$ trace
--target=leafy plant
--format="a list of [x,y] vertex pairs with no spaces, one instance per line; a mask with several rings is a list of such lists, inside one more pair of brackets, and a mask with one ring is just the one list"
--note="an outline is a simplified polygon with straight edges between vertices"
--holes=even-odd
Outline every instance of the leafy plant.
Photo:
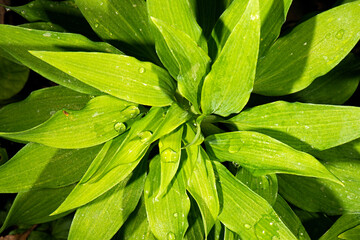
[[359,221],[349,223],[349,219],[357,219],[360,208],[359,170],[360,166],[360,107],[340,106],[354,93],[360,80],[358,58],[350,53],[360,38],[360,1],[346,1],[301,23],[280,37],[280,32],[292,0],[245,0],[221,1],[183,0],[61,1],[35,0],[23,6],[8,7],[31,22],[20,26],[0,25],[0,51],[2,58],[23,69],[29,68],[59,85],[34,91],[26,100],[7,105],[0,109],[0,137],[26,144],[17,154],[0,167],[0,193],[18,193],[0,231],[10,226],[45,223],[75,212],[67,239],[256,239],[310,239],[301,221],[287,202],[307,212],[321,212],[331,215],[345,214],[323,238],[351,236],[359,233]]

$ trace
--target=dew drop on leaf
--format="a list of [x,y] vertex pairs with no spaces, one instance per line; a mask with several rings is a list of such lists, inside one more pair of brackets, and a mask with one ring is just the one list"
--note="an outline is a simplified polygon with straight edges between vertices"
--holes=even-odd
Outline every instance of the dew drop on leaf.
[[141,66],[138,70],[140,74],[144,73],[146,71],[145,68],[142,67]]
[[249,224],[244,224],[245,229],[251,229],[251,225]]
[[122,132],[126,131],[126,126],[125,124],[121,122],[118,122],[114,124],[114,127],[115,131],[119,132],[120,133],[124,133]]
[[255,224],[254,229],[255,227],[255,234],[258,238],[259,239],[274,239],[274,237],[279,237],[278,229],[279,231],[279,229],[276,222],[275,222],[273,217],[271,216],[273,215],[265,215]]
[[230,145],[230,147],[228,149],[229,153],[236,153],[240,151],[240,146],[236,145]]
[[169,232],[167,235],[167,239],[170,240],[176,239],[176,237],[174,233],[173,232]]
[[178,213],[174,213],[174,217],[177,218],[178,217]]
[[152,132],[150,131],[142,131],[144,132],[140,132],[138,135],[141,140],[141,142],[145,142],[149,141],[152,136]]
[[164,162],[169,163],[173,163],[177,162],[178,158],[178,153],[172,149],[171,148],[167,148],[161,152],[161,161]]
[[336,34],[335,37],[340,40],[343,38],[345,31],[343,29],[339,30]]

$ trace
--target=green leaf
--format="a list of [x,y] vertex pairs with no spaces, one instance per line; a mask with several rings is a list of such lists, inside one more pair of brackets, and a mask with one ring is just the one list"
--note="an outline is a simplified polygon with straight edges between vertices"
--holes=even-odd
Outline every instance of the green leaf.
[[221,161],[233,161],[248,169],[252,173],[256,176],[273,173],[285,173],[327,179],[334,182],[339,183],[339,180],[330,172],[315,158],[309,154],[296,150],[285,144],[264,134],[247,131],[240,131],[211,135],[205,141],[208,152]]
[[[339,218],[323,236],[321,236],[320,240],[328,240],[339,239],[340,235],[348,230],[353,228],[360,224],[360,214],[344,214]],[[356,238],[349,238],[352,239],[358,239]]]
[[250,130],[263,133],[279,140],[295,148],[308,151],[313,148],[323,150],[346,143],[360,137],[360,133],[358,130],[360,127],[360,108],[356,107],[320,105],[296,103],[289,103],[281,101],[275,102],[255,107],[245,111],[225,122],[235,125],[237,130]]
[[16,132],[26,130],[34,127],[46,121],[54,114],[58,111],[64,108],[74,110],[81,110],[91,98],[91,96],[76,92],[61,86],[55,86],[34,91],[23,101],[7,105],[0,109],[0,131],[5,132]]
[[21,6],[7,6],[7,8],[15,12],[23,17],[30,22],[37,22],[41,21],[50,22],[61,26],[65,28],[68,32],[81,33],[86,36],[95,38],[96,36],[83,16],[73,1],[65,1],[57,2],[45,0],[36,0]]
[[[182,160],[183,164],[183,170],[187,184],[186,188],[195,200],[200,209],[204,225],[205,235],[206,237],[215,223],[215,222],[220,211],[220,207],[219,200],[217,192],[216,183],[213,167],[205,151],[201,147],[199,153],[195,160],[188,158],[192,155],[188,155],[188,156]],[[194,162],[197,164],[193,167]]]
[[2,37],[0,39],[0,48],[9,54],[18,61],[46,78],[59,84],[79,92],[98,95],[99,91],[79,81],[68,74],[57,69],[42,61],[28,52],[31,51],[38,50],[45,51],[64,51],[64,49],[70,49],[73,51],[86,51],[109,52],[121,54],[121,52],[110,45],[105,43],[101,43],[93,42],[86,38],[78,34],[60,33],[27,29],[25,28],[0,24],[0,33]]
[[184,237],[187,227],[188,227],[187,216],[190,209],[190,201],[186,193],[185,180],[181,171],[176,175],[166,195],[162,197],[157,198],[160,185],[161,172],[160,169],[160,157],[157,156],[151,160],[149,174],[146,180],[144,189],[145,203],[147,215],[152,233],[159,239],[181,239]]
[[146,211],[145,204],[143,198],[141,198],[139,203],[136,209],[135,210],[129,217],[125,223],[114,237],[113,240],[156,240],[152,233],[151,232],[148,221]]
[[161,163],[160,185],[158,195],[157,197],[161,197],[164,194],[166,194],[168,188],[178,169],[180,161],[181,153],[181,143],[183,128],[179,126],[179,128],[172,132],[160,138],[159,143],[159,148]]
[[57,208],[70,192],[73,189],[74,185],[71,185],[66,187],[54,189],[47,189],[33,190],[19,193],[15,199],[4,223],[0,230],[1,232],[8,227],[13,225],[24,224],[37,224],[51,221],[64,216],[69,213],[66,213],[55,216],[49,216],[52,211]]
[[245,184],[256,193],[260,196],[266,200],[267,200],[270,205],[274,206],[275,203],[278,196],[278,186],[276,174],[265,175],[259,176],[253,176],[249,171],[244,168],[240,168],[237,172],[236,174],[236,178],[243,182]]
[[185,33],[192,39],[207,53],[207,43],[205,38],[202,33],[201,27],[197,24],[195,16],[194,7],[188,0],[185,1],[181,0],[150,0],[146,2],[148,10],[149,16],[157,19],[161,20],[167,24],[172,26],[176,29]]
[[192,103],[196,111],[199,112],[199,106],[200,102],[201,90],[203,79],[207,72],[209,67],[210,59],[204,51],[198,46],[196,42],[187,35],[162,21],[154,18],[151,19],[160,33],[156,40],[157,52],[162,62],[174,79],[178,81],[179,92]]
[[19,65],[8,60],[7,59],[0,56],[0,100],[5,100],[10,98],[19,92],[24,86],[28,78],[29,74],[29,70],[28,68],[21,65]]
[[32,51],[31,53],[42,60],[55,67],[87,84],[113,96],[129,101],[141,104],[153,106],[163,106],[170,105],[173,100],[173,96],[175,89],[175,83],[167,72],[163,69],[149,62],[142,62],[132,57],[116,54],[93,53],[79,52],[40,52]]
[[251,0],[247,5],[244,13],[227,40],[219,56],[214,63],[210,72],[205,78],[201,95],[201,105],[202,111],[206,114],[214,113],[223,116],[227,116],[232,113],[240,112],[247,102],[253,87],[253,83],[255,76],[260,34],[260,25],[258,0]]
[[113,138],[122,133],[126,130],[127,126],[123,123],[133,118],[140,113],[137,106],[131,105],[131,103],[106,95],[91,99],[84,109],[77,111],[63,110],[56,113],[46,122],[31,129],[20,132],[0,132],[0,136],[16,140],[37,142],[51,147],[71,149],[89,147],[103,143]]
[[321,152],[318,152],[314,154],[317,158],[321,159],[326,167],[341,180],[344,186],[341,186],[325,180],[319,179],[299,178],[299,177],[283,175],[278,177],[279,183],[279,191],[286,200],[303,209],[310,212],[324,212],[331,215],[339,215],[344,213],[355,213],[360,211],[360,188],[359,190],[360,178],[359,174],[360,168],[360,141],[357,140],[341,146]]
[[259,60],[254,88],[254,92],[264,95],[273,96],[281,96],[299,91],[311,84],[314,79],[327,73],[339,63],[350,51],[360,39],[360,25],[358,19],[360,12],[360,6],[358,2],[354,2],[333,8],[314,17],[297,26],[288,34],[278,40],[269,50],[266,56]]
[[204,225],[202,219],[201,213],[194,199],[190,198],[191,202],[191,205],[190,210],[188,216],[188,220],[189,226],[184,237],[185,240],[193,240],[204,239],[205,234],[204,231]]
[[266,200],[265,200],[256,194],[240,181],[235,178],[220,162],[213,162],[215,171],[217,175],[220,187],[219,189],[219,193],[222,197],[222,211],[219,216],[219,220],[228,228],[238,234],[239,234],[242,239],[273,239],[275,235],[279,239],[296,239],[295,237],[282,221]]
[[53,148],[34,143],[29,143],[24,147],[4,165],[0,166],[0,193],[13,193],[41,188],[56,188],[66,186],[75,183],[81,178],[100,149],[100,147],[96,147],[72,150],[66,150]]
[[280,218],[285,224],[299,240],[310,240],[310,238],[298,216],[294,213],[292,209],[284,199],[279,195],[278,195],[275,203],[273,206],[274,209],[279,216]]
[[[95,199],[113,187],[128,176],[139,163],[146,153],[151,143],[174,130],[183,123],[188,120],[189,114],[174,104],[167,111],[163,108],[151,108],[144,118],[135,122],[126,136],[125,139],[119,138],[114,139],[114,146],[110,148],[101,163],[92,165],[89,169],[92,173],[91,177],[85,182],[80,182],[62,205],[53,214],[57,214],[83,205]],[[96,169],[91,169],[93,167]]]
[[239,235],[225,227],[224,238],[224,240],[238,240],[240,239]]
[[346,239],[350,240],[355,239],[359,239],[360,237],[360,225],[357,226],[344,232],[337,237],[341,239]]
[[7,152],[5,148],[1,148],[0,146],[0,166],[8,161],[8,156]]
[[154,43],[148,21],[146,2],[142,0],[136,0],[118,1],[112,0],[108,1],[96,0],[89,1],[85,0],[75,0],[75,2],[84,16],[98,36],[104,40],[114,45],[127,52],[128,54],[143,57],[145,56],[154,60],[157,59],[154,49]]
[[135,209],[142,193],[145,180],[145,175],[144,166],[140,166],[135,171],[117,185],[101,196],[88,204],[77,209],[70,229],[69,238],[67,239],[85,239],[89,240],[94,239],[111,239],[112,237],[124,223],[129,216]]
[[357,88],[359,84],[360,80],[360,62],[358,58],[353,54],[349,54],[342,62],[329,72],[323,76],[316,79],[306,88],[298,92],[291,95],[291,99],[303,102],[323,104],[343,104],[353,95]]
[[66,30],[60,26],[52,23],[50,22],[33,22],[31,23],[27,23],[19,25],[17,26],[21,26],[21,27],[30,29],[46,31],[62,32],[66,32]]

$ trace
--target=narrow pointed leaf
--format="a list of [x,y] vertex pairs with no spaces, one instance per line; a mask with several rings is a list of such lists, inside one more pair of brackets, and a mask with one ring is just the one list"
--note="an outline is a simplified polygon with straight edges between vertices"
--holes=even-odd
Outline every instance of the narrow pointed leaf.
[[249,171],[244,168],[241,168],[236,174],[236,178],[243,182],[245,184],[260,196],[266,200],[267,200],[270,205],[274,206],[275,203],[278,196],[278,186],[276,174],[263,175],[259,176],[253,176]]
[[338,238],[343,239],[347,239],[349,240],[356,239],[360,238],[360,225],[357,226],[344,232],[338,236]]
[[31,141],[44,144],[51,147],[71,149],[89,147],[97,145],[107,141],[122,133],[127,129],[124,123],[134,117],[139,113],[139,109],[135,106],[128,102],[117,99],[110,96],[100,96],[91,100],[84,109],[78,111],[62,110],[54,114],[54,116],[44,123],[31,129],[20,132],[0,132],[0,136],[23,141]]
[[153,108],[147,113],[145,117],[133,124],[125,139],[117,138],[113,149],[109,149],[101,164],[93,166],[100,168],[88,170],[94,172],[91,177],[85,182],[80,182],[62,205],[53,213],[56,214],[79,207],[95,199],[113,187],[128,176],[139,163],[149,148],[151,143],[174,130],[188,119],[190,115],[175,104],[170,107],[167,111],[163,108]]
[[1,91],[0,96],[0,100],[4,100],[8,99],[12,97],[19,92],[24,86],[28,78],[29,74],[29,69],[26,67],[12,62],[1,56],[0,57],[0,87]]
[[145,172],[143,167],[139,166],[140,167],[117,185],[95,200],[77,209],[69,233],[69,239],[89,239],[87,240],[96,239],[111,239],[112,237],[124,223],[129,216],[135,209],[142,193],[145,180]]
[[169,105],[173,102],[172,96],[175,90],[175,86],[173,81],[166,71],[159,67],[149,62],[142,62],[132,57],[116,54],[93,53],[79,52],[32,52],[33,55],[53,66],[89,85],[98,89],[101,91],[125,100],[141,104],[153,106],[164,106]]
[[120,49],[126,51],[130,54],[133,54],[144,57],[145,54],[148,59],[156,59],[154,48],[154,44],[148,21],[146,2],[142,0],[134,0],[118,1],[112,0],[108,1],[96,0],[91,1],[81,0],[75,0],[75,2],[84,16],[98,36],[104,40],[111,43]]
[[360,188],[359,190],[360,178],[358,173],[360,170],[360,141],[358,140],[318,153],[314,154],[317,158],[321,159],[327,168],[342,181],[344,186],[341,186],[332,182],[320,179],[300,178],[301,177],[283,175],[279,176],[279,191],[286,200],[299,207],[307,211],[314,212],[324,212],[333,215],[340,215],[344,213],[355,213],[360,211]]
[[25,23],[18,26],[25,28],[36,30],[48,31],[59,32],[64,32],[65,34],[66,30],[65,29],[58,25],[50,22],[34,22],[30,23]]
[[285,144],[264,134],[247,131],[240,131],[238,132],[233,132],[213,135],[207,138],[205,142],[207,145],[207,150],[212,152],[213,156],[222,161],[232,161],[237,163],[246,168],[256,175],[261,175],[273,173],[284,173],[321,178],[339,183],[339,180],[330,172],[315,158],[309,154],[296,150]]
[[360,80],[360,62],[358,58],[352,54],[349,54],[343,61],[328,73],[316,79],[306,88],[298,92],[291,95],[291,99],[303,102],[311,103],[324,104],[343,104],[353,95],[357,88],[359,84]]
[[159,192],[157,197],[159,197],[166,193],[168,188],[178,169],[180,161],[181,153],[181,142],[183,130],[182,126],[169,134],[162,137],[159,141],[159,148],[161,163],[161,176],[160,183]]
[[19,193],[15,199],[8,214],[4,223],[0,230],[1,232],[8,227],[13,225],[24,224],[37,224],[51,221],[57,219],[66,215],[67,213],[55,216],[49,216],[52,211],[57,208],[70,192],[73,189],[74,185],[71,185],[66,187],[54,189],[47,189],[33,190]]
[[289,103],[281,101],[275,102],[255,107],[245,111],[225,122],[233,124],[239,130],[250,130],[263,133],[279,140],[297,149],[303,149],[307,151],[313,148],[323,150],[349,142],[360,137],[360,131],[357,130],[360,128],[360,108],[356,107],[340,106],[320,105],[296,103]]
[[310,238],[298,216],[294,213],[292,209],[284,199],[279,195],[278,195],[275,203],[273,206],[274,209],[279,216],[280,218],[294,235],[298,237],[298,239],[303,240],[310,240]]
[[229,229],[225,227],[224,238],[224,240],[236,240],[240,239],[239,235]]
[[26,130],[34,127],[46,121],[59,110],[64,108],[74,110],[81,110],[91,98],[91,96],[76,92],[61,86],[56,86],[33,91],[26,99],[22,101],[4,106],[0,110],[0,132],[14,132]]
[[[339,218],[323,236],[321,236],[320,240],[328,240],[339,239],[340,235],[348,230],[353,228],[360,224],[360,214],[344,214]],[[356,239],[358,238],[354,238],[352,239]]]
[[358,2],[354,2],[333,8],[314,17],[297,26],[288,34],[278,40],[269,50],[266,56],[259,60],[254,88],[255,93],[271,96],[281,96],[299,91],[311,84],[314,79],[327,73],[339,63],[350,51],[360,39],[360,24],[358,20],[360,13],[360,6]]
[[156,40],[157,45],[159,40],[168,48],[163,48],[159,47],[157,51],[162,62],[169,71],[173,78],[178,81],[179,92],[192,103],[197,111],[199,111],[200,100],[202,83],[209,67],[210,59],[204,51],[198,46],[196,42],[187,35],[162,21],[154,18],[151,19],[161,34]]
[[190,210],[188,216],[188,220],[189,226],[184,237],[185,240],[192,240],[203,239],[205,235],[204,230],[204,225],[202,221],[202,218],[201,213],[194,199],[190,198],[191,204]]
[[162,197],[157,198],[160,185],[160,157],[158,156],[151,160],[149,174],[146,180],[144,189],[145,203],[147,215],[152,233],[159,239],[181,239],[184,237],[187,227],[188,227],[187,216],[190,209],[190,201],[186,193],[185,182],[184,175],[180,172],[176,175],[171,186],[167,194]]
[[66,87],[84,93],[93,94],[97,95],[101,92],[79,81],[75,78],[53,67],[30,54],[29,51],[37,50],[46,51],[64,51],[64,49],[70,49],[73,51],[85,51],[108,52],[121,54],[121,52],[110,45],[105,43],[99,43],[93,42],[86,38],[78,34],[62,33],[56,33],[52,32],[28,29],[25,28],[0,24],[0,33],[2,37],[0,39],[0,48],[9,54],[18,61],[48,79]]
[[193,160],[189,159],[191,155],[183,161],[183,169],[185,176],[187,180],[187,189],[195,200],[201,212],[202,217],[204,225],[205,236],[208,235],[216,220],[220,210],[220,206],[216,186],[216,181],[214,172],[213,168],[205,151],[201,147],[197,161],[196,159],[196,164],[195,168],[192,168],[192,164]]
[[0,167],[0,192],[5,193],[12,193],[41,188],[56,188],[66,186],[77,182],[82,176],[101,148],[97,146],[95,147],[76,150],[66,150],[53,148],[34,143],[30,143],[24,147],[12,158],[5,164]]
[[240,112],[247,102],[253,87],[253,83],[255,76],[256,64],[257,60],[260,34],[260,25],[258,0],[250,0],[244,13],[234,29],[230,35],[219,56],[214,63],[210,72],[205,78],[201,95],[201,105],[202,111],[206,114],[214,113],[223,116],[227,116],[232,113]]
[[149,16],[159,19],[166,23],[183,32],[191,38],[207,53],[207,45],[206,40],[202,33],[201,27],[197,24],[195,16],[194,7],[188,0],[185,1],[181,0],[148,0],[147,4]]
[[271,239],[275,236],[281,239],[297,239],[285,225],[268,202],[256,194],[240,181],[235,178],[220,162],[213,162],[220,186],[219,191],[219,195],[222,195],[222,211],[219,216],[219,220],[228,228],[238,234],[239,234],[242,239]]

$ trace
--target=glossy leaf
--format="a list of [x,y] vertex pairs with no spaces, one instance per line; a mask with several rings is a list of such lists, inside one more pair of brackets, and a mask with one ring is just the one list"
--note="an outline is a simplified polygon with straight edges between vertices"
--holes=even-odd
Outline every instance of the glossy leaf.
[[70,150],[57,149],[34,143],[30,143],[24,147],[4,165],[0,166],[0,192],[5,193],[13,193],[41,188],[56,188],[66,186],[75,183],[81,178],[100,149],[98,146],[90,148]]
[[145,204],[143,198],[141,198],[139,203],[136,209],[135,210],[129,217],[125,223],[114,237],[113,240],[156,240],[152,233],[151,232],[148,221],[146,211]]
[[58,2],[43,0],[36,0],[21,6],[8,6],[9,9],[15,12],[23,17],[30,22],[40,22],[38,21],[51,22],[57,24],[65,28],[68,32],[81,33],[92,38],[96,37],[96,36],[83,16],[73,1],[64,1]]
[[360,225],[357,226],[344,232],[338,236],[338,238],[343,239],[347,239],[349,240],[356,239],[360,238]]
[[161,20],[167,24],[172,26],[188,35],[192,39],[207,53],[207,45],[206,40],[203,35],[200,27],[196,21],[194,9],[194,5],[190,4],[190,1],[176,0],[150,0],[146,2],[148,10],[149,16]]
[[61,86],[55,86],[34,91],[24,100],[19,102],[7,105],[0,109],[0,131],[5,132],[14,132],[26,130],[34,127],[46,121],[54,114],[58,111],[64,108],[74,110],[81,110],[91,98],[91,96],[76,92]]
[[226,122],[233,124],[239,130],[249,130],[261,132],[277,139],[297,149],[310,150],[313,148],[323,150],[346,143],[360,137],[360,133],[358,130],[360,127],[360,108],[356,107],[341,106],[319,105],[296,103],[289,103],[281,101],[266,104],[249,109],[230,119]]
[[132,57],[116,54],[93,53],[79,52],[32,52],[33,55],[53,66],[63,71],[85,83],[113,96],[129,101],[141,104],[153,106],[164,106],[169,105],[173,102],[172,95],[175,90],[175,86],[173,81],[166,71],[159,67],[149,62],[142,62]]
[[4,223],[0,230],[0,233],[9,226],[20,224],[37,224],[51,221],[64,216],[69,213],[66,213],[55,216],[49,216],[52,211],[57,208],[70,192],[73,189],[74,185],[71,185],[66,187],[54,189],[47,189],[33,190],[19,193],[15,199]]
[[[183,170],[185,177],[187,180],[187,184],[186,188],[195,200],[199,208],[201,213],[204,226],[205,236],[208,235],[215,222],[220,211],[220,207],[219,200],[217,192],[216,183],[213,167],[205,151],[201,147],[199,153],[196,160],[189,159],[190,155],[182,161],[183,163]],[[195,167],[192,166],[194,162],[196,163]]]
[[128,102],[117,99],[110,96],[100,96],[90,100],[84,109],[77,111],[63,110],[56,113],[48,121],[31,129],[20,132],[0,132],[0,136],[23,141],[31,141],[43,144],[51,147],[71,149],[89,147],[100,144],[109,140],[124,132],[127,128],[124,123],[139,114],[139,109],[135,106]]
[[265,175],[259,176],[253,176],[249,171],[244,168],[242,168],[238,170],[236,174],[236,178],[243,182],[245,184],[256,193],[260,196],[266,200],[267,200],[270,205],[274,206],[275,203],[278,196],[278,186],[276,174]]
[[27,23],[19,25],[20,26],[24,28],[32,29],[37,30],[47,31],[62,32],[66,32],[66,30],[60,26],[52,23],[50,22],[34,22],[30,23]]
[[292,209],[284,199],[279,195],[278,195],[275,203],[273,206],[274,209],[279,216],[280,218],[285,224],[299,240],[310,240],[310,238],[298,216],[294,213]]
[[188,120],[189,115],[175,104],[166,111],[164,108],[153,108],[147,113],[145,117],[137,121],[132,125],[131,130],[127,134],[125,139],[119,138],[114,139],[114,149],[110,148],[100,165],[94,164],[92,167],[96,169],[89,169],[92,173],[91,178],[84,182],[80,182],[66,200],[54,214],[57,214],[83,205],[95,199],[113,187],[128,176],[139,163],[144,156],[151,143],[157,140],[164,135],[169,133]]
[[296,239],[295,237],[282,221],[266,200],[265,200],[256,194],[240,181],[235,178],[222,164],[214,161],[214,166],[221,188],[219,188],[219,193],[222,197],[222,211],[219,216],[219,220],[228,228],[238,234],[239,234],[242,239],[272,239],[274,236],[280,239]]
[[103,43],[99,43],[93,42],[86,38],[78,34],[62,33],[56,33],[52,32],[28,29],[25,28],[0,24],[0,33],[2,37],[0,39],[0,48],[9,54],[18,61],[48,79],[71,89],[84,93],[99,95],[99,91],[79,81],[68,74],[57,69],[42,61],[28,52],[31,51],[38,50],[45,51],[62,51],[71,49],[73,51],[85,51],[108,52],[121,54],[121,52],[110,45]]
[[225,227],[224,236],[224,240],[238,240],[240,239],[239,235]]
[[[360,224],[360,215],[358,214],[343,214],[331,227],[319,240],[328,240],[339,239],[342,233],[346,232],[346,231],[355,227]],[[352,238],[355,239],[357,238]]]
[[157,60],[154,49],[154,44],[148,21],[148,18],[146,4],[143,0],[132,0],[120,1],[110,0],[106,1],[98,0],[89,1],[83,0],[75,0],[75,2],[84,16],[98,36],[104,40],[112,44],[122,50],[130,54],[134,54],[137,56],[145,57]]
[[161,172],[160,169],[160,157],[158,156],[151,160],[149,174],[145,182],[144,193],[146,210],[151,230],[155,237],[161,239],[181,239],[184,237],[187,227],[188,227],[187,216],[190,209],[190,201],[186,193],[185,180],[181,171],[175,177],[172,184],[167,193],[167,194],[162,197],[157,198],[160,185]]
[[[210,59],[204,51],[198,46],[196,42],[187,35],[162,21],[152,17],[152,21],[160,33],[159,37],[156,38],[156,44],[162,42],[158,48],[157,46],[157,51],[162,62],[174,79],[178,80],[178,88],[180,93],[192,103],[196,111],[199,112],[199,106],[200,102],[201,90],[203,79],[207,72],[209,67]],[[163,47],[165,44],[166,48]]]
[[299,25],[288,34],[278,40],[269,50],[266,56],[259,60],[254,87],[254,92],[264,95],[273,96],[281,96],[299,91],[311,84],[314,79],[327,73],[339,63],[350,51],[360,39],[360,25],[358,19],[360,12],[360,6],[358,2],[354,2],[333,8],[325,12],[321,13]]
[[157,197],[161,197],[164,194],[166,194],[167,190],[177,171],[179,166],[181,155],[181,142],[183,130],[182,126],[172,132],[160,138],[159,143],[159,148],[161,163],[160,185],[158,195]]
[[10,98],[19,92],[24,86],[28,78],[29,74],[29,70],[28,68],[21,65],[19,65],[8,60],[0,56],[0,90],[1,88],[0,96],[0,100],[5,100]]
[[101,196],[88,204],[77,209],[70,229],[69,238],[67,239],[111,239],[112,237],[124,223],[128,217],[135,209],[142,193],[145,180],[145,174],[144,167],[138,166],[140,167],[117,185]]
[[358,172],[360,171],[360,141],[358,140],[325,151],[314,153],[315,156],[323,161],[324,165],[335,175],[341,180],[344,186],[341,186],[325,180],[317,179],[301,178],[293,176],[289,176],[285,175],[279,176],[279,191],[286,200],[299,207],[307,211],[314,212],[324,212],[331,215],[339,215],[345,213],[354,213],[359,212],[360,206],[360,191],[359,187],[360,179]]
[[204,225],[202,221],[202,218],[201,213],[194,199],[190,198],[191,202],[191,205],[190,210],[188,216],[188,220],[189,226],[184,237],[185,240],[192,240],[203,239],[205,235],[204,230]]
[[339,180],[330,172],[315,158],[309,154],[296,150],[285,144],[264,134],[247,131],[237,131],[239,132],[234,132],[212,135],[206,139],[207,148],[208,152],[221,161],[232,161],[237,163],[246,168],[255,175],[261,175],[273,173],[285,173],[327,179],[334,182],[339,183]]
[[298,92],[291,95],[291,99],[303,102],[322,104],[343,104],[353,95],[357,88],[359,84],[360,80],[360,62],[358,58],[351,54],[349,54],[343,61],[328,73],[316,79],[306,88]]
[[232,113],[240,112],[247,102],[253,87],[253,83],[255,76],[256,64],[257,60],[260,34],[260,25],[258,0],[251,0],[247,5],[244,13],[227,40],[219,56],[213,64],[210,73],[205,77],[201,95],[201,107],[204,114],[209,114],[214,113],[223,116],[227,116]]

